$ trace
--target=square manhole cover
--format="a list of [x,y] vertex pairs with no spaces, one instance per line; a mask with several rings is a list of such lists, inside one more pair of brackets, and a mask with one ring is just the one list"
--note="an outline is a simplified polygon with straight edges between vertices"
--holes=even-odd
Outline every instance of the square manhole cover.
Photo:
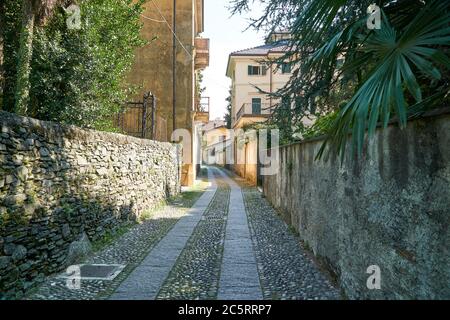
[[83,264],[81,265],[75,265],[68,268],[66,272],[61,275],[62,278],[67,278],[77,276],[78,272],[80,279],[85,280],[113,280],[125,267],[124,265],[112,264]]

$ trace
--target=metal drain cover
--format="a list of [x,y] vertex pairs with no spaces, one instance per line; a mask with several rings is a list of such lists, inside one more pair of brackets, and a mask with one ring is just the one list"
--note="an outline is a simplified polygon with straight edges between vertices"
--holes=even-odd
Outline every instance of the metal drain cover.
[[67,272],[61,275],[62,278],[67,278],[76,276],[77,272],[79,274],[79,278],[83,280],[113,280],[125,267],[124,265],[112,264],[83,264],[79,265],[75,265],[68,268]]

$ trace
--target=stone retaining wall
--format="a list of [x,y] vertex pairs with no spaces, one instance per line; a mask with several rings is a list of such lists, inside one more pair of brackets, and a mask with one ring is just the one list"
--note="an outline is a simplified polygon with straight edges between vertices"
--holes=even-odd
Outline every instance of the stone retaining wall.
[[179,192],[180,158],[178,146],[121,135],[94,131],[21,117],[0,111],[0,298],[18,298],[27,289],[45,276],[60,271],[72,262],[68,256],[69,246],[86,234],[91,241],[99,239],[107,232],[113,232],[125,223],[136,220],[140,214]]
[[[405,130],[401,130],[394,124],[384,131],[378,130],[373,140],[361,159],[355,160],[348,154],[342,167],[339,160],[313,161],[322,143],[322,140],[310,141],[281,148],[280,167],[277,174],[264,178],[264,193],[272,204],[299,233],[302,240],[335,276],[348,297],[358,299],[368,298],[373,299],[450,299],[450,115],[448,109],[438,114],[410,122]],[[368,275],[367,270],[370,265],[379,266],[381,273],[381,290],[369,290],[367,286]]]

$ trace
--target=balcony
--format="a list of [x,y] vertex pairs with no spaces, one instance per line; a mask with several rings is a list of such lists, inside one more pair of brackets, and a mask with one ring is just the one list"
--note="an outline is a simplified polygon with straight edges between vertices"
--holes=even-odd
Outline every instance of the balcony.
[[196,70],[203,69],[209,66],[209,45],[210,41],[209,39],[201,38],[195,38],[195,68]]
[[269,103],[244,103],[240,109],[239,110],[236,116],[236,122],[238,122],[240,118],[245,117],[243,116],[250,117],[269,117],[272,111],[272,108]]
[[234,123],[234,127],[238,123],[240,119],[245,117],[250,118],[267,118],[272,114],[273,108],[270,104],[271,103],[244,103],[237,113],[236,116]]
[[196,103],[194,113],[194,121],[198,122],[207,123],[209,122],[209,115],[210,101],[210,97],[201,97],[200,99],[196,101]]

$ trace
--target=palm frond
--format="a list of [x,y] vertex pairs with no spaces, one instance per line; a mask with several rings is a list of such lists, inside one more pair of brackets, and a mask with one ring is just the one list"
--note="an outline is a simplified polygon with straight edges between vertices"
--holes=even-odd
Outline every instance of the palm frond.
[[[423,100],[421,88],[417,80],[417,76],[424,76],[432,80],[437,80],[441,79],[441,73],[435,65],[440,64],[446,68],[450,67],[450,60],[437,46],[450,43],[450,14],[446,8],[444,1],[431,1],[416,16],[401,33],[395,30],[384,15],[381,29],[374,31],[362,48],[366,58],[371,58],[373,66],[351,100],[347,104],[340,112],[337,120],[330,134],[329,140],[338,151],[343,155],[348,134],[353,133],[353,144],[359,154],[361,154],[367,128],[369,137],[374,134],[377,124],[380,120],[385,128],[393,115],[397,116],[400,127],[405,127],[408,116],[408,105],[417,105]],[[363,61],[354,62],[354,67],[360,65]],[[324,145],[320,154],[324,151]]]

